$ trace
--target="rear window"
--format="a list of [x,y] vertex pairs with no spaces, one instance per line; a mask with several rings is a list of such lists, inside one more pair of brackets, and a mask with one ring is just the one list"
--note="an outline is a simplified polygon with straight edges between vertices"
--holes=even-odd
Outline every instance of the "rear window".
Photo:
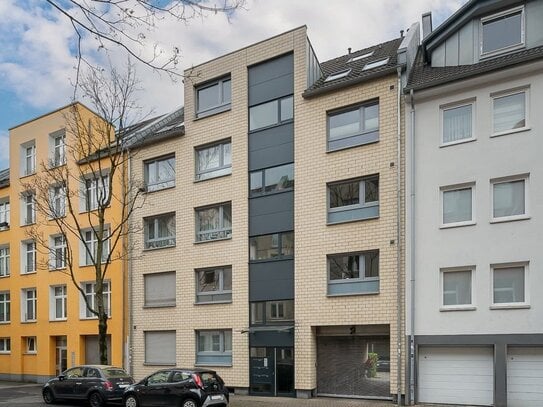
[[128,377],[128,375],[123,369],[115,368],[110,368],[108,369],[104,369],[103,372],[106,378],[113,378]]
[[204,372],[200,373],[199,373],[204,383],[204,385],[206,385],[217,382],[220,383],[220,381],[215,373],[211,373]]

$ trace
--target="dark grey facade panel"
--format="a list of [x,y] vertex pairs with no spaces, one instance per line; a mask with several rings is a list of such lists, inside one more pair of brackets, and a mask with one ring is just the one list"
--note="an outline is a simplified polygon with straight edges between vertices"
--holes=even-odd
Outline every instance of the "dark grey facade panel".
[[294,230],[294,192],[288,192],[253,198],[249,200],[249,210],[250,216],[249,225],[249,232],[250,236],[254,236]]
[[292,122],[284,125],[278,126],[249,134],[249,171],[290,163],[294,161],[294,126]]
[[249,78],[248,82],[249,88],[249,106],[253,106],[268,101],[292,94],[294,89],[294,78],[293,53],[271,60],[249,68]]
[[277,260],[268,262],[254,263],[249,264],[249,301],[260,301],[294,299],[294,260]]
[[294,337],[293,330],[287,332],[271,331],[263,331],[251,333],[249,339],[249,343],[251,347],[294,347]]

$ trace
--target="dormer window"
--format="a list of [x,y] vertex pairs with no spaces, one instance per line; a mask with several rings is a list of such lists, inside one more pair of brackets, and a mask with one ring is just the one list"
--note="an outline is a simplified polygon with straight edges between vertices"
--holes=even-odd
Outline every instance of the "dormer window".
[[481,56],[484,57],[499,54],[523,47],[525,43],[525,26],[524,7],[521,6],[489,16],[485,17],[481,19],[481,37],[480,42]]
[[351,72],[351,69],[346,69],[348,70],[344,70],[330,74],[324,81],[324,82],[328,82],[345,77]]

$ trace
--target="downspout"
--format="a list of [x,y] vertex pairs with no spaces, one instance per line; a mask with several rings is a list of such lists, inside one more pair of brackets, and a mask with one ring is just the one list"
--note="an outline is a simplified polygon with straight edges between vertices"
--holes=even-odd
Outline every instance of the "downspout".
[[402,357],[402,344],[403,340],[402,335],[402,292],[401,253],[401,96],[402,88],[401,67],[397,67],[397,72],[397,156],[396,160],[397,182],[396,188],[397,202],[396,240],[397,254],[397,343],[397,405],[400,406],[402,397],[401,375]]
[[[132,353],[133,347],[133,303],[132,298],[133,288],[132,267],[131,242],[131,235],[130,230],[127,234],[127,251],[129,252],[128,259],[128,288],[129,292],[128,299],[128,318],[129,322],[128,333],[128,365],[129,375],[133,377],[133,357]],[[127,149],[128,156],[127,160],[128,160],[127,168],[128,166],[128,181],[130,185],[131,173],[131,159],[132,161],[131,153],[129,149]],[[128,219],[128,227],[131,227],[130,223],[132,219]],[[133,197],[131,195],[129,198],[129,202],[132,202]]]
[[409,214],[410,218],[410,229],[409,233],[411,242],[410,251],[410,317],[409,360],[409,384],[410,404],[414,406],[415,400],[415,322],[415,234],[415,147],[415,117],[414,94],[412,88],[410,91],[410,102],[411,108],[410,113],[411,117],[410,124],[411,131],[410,150],[410,195],[411,209]]

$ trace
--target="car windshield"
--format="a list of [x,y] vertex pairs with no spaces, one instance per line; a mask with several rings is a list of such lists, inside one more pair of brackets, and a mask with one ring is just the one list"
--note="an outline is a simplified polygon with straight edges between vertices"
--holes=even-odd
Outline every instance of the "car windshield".
[[127,377],[128,375],[123,369],[115,368],[109,368],[103,370],[104,374],[106,377],[107,378],[114,378]]

